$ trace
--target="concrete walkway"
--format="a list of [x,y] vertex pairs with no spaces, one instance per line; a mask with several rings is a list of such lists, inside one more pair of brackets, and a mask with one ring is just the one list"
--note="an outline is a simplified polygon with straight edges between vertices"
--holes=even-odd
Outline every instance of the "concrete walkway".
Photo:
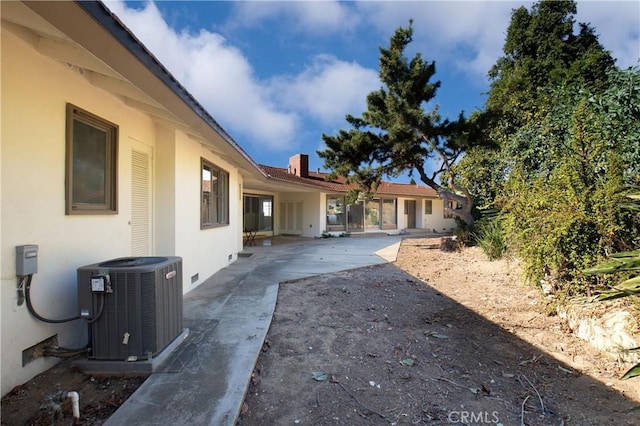
[[360,237],[296,240],[287,244],[248,247],[235,262],[217,273],[184,297],[184,326],[189,328],[189,336],[167,360],[114,414],[105,424],[109,426],[134,425],[235,425],[252,373],[270,325],[276,302],[279,282],[394,261],[401,242],[401,236],[376,235]]

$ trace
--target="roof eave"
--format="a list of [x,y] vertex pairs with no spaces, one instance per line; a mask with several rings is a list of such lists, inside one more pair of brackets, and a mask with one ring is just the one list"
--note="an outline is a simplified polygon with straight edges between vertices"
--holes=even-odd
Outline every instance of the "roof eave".
[[238,167],[263,177],[264,173],[257,164],[205,109],[175,78],[117,17],[100,1],[77,1],[67,2],[27,1],[26,5],[92,54],[113,68],[125,78],[199,133],[211,144],[215,140],[224,143],[220,147]]

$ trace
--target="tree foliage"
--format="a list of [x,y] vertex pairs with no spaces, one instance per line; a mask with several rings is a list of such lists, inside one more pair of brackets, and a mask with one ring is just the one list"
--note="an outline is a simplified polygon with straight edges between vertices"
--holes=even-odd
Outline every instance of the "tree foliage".
[[[607,72],[616,63],[609,53],[599,43],[594,29],[585,24],[578,24],[579,31],[574,33],[576,6],[574,1],[543,1],[533,5],[530,11],[523,6],[513,11],[503,50],[504,54],[491,68],[489,72],[491,83],[486,102],[479,121],[485,138],[495,146],[500,146],[499,150],[473,149],[459,163],[456,168],[463,182],[478,200],[478,206],[491,207],[514,167],[519,167],[532,178],[549,173],[556,163],[558,134],[567,130],[558,123],[543,123],[554,108],[566,101],[559,98],[559,88],[585,89],[594,92],[606,90],[609,79]],[[565,112],[569,114],[573,104],[569,103]]]
[[496,119],[492,122],[494,138],[502,139],[512,134],[519,128],[540,114],[545,114],[546,97],[550,88],[564,85],[597,86],[603,81],[607,69],[614,65],[614,61],[609,52],[600,45],[593,29],[585,24],[579,24],[580,32],[574,34],[575,14],[577,10],[575,1],[542,1],[533,5],[530,12],[524,6],[513,11],[503,50],[504,54],[489,71],[489,76],[492,81],[486,104],[486,112]]
[[640,182],[640,76],[639,69],[618,70],[608,51],[600,45],[593,29],[582,23],[574,34],[576,6],[574,1],[540,1],[529,10],[521,7],[513,12],[504,47],[504,54],[492,68],[489,75],[493,79],[483,113],[486,136],[500,148],[494,151],[474,149],[455,167],[462,180],[485,207],[500,207],[508,247],[522,258],[531,281],[552,280],[560,291],[570,294],[589,292],[602,283],[580,272],[606,254],[620,250],[628,250],[640,243],[640,221],[621,208],[625,187]]
[[640,73],[636,70],[611,70],[608,90],[591,92],[574,88],[561,88],[554,94],[552,106],[546,116],[522,126],[513,136],[512,140],[528,140],[532,153],[522,154],[522,158],[532,157],[538,161],[534,164],[525,161],[514,163],[503,193],[497,200],[507,213],[507,228],[511,243],[525,261],[530,278],[536,282],[551,273],[568,292],[583,292],[596,282],[584,278],[580,271],[593,263],[606,253],[629,249],[640,243],[640,222],[622,208],[625,193],[624,188],[640,180],[640,153],[638,149],[640,111],[636,110],[640,102]]
[[[444,209],[468,223],[474,222],[471,213],[472,199],[466,188],[457,185],[452,167],[466,150],[479,143],[468,120],[461,115],[454,121],[440,119],[436,106],[431,112],[424,109],[429,102],[433,100],[440,85],[440,81],[430,82],[435,74],[435,62],[424,61],[420,52],[410,59],[405,56],[405,49],[412,40],[413,31],[411,21],[408,27],[396,29],[388,48],[380,48],[379,74],[383,87],[367,95],[367,109],[360,118],[349,115],[345,119],[352,128],[340,131],[334,136],[322,135],[327,148],[317,153],[324,161],[324,166],[332,171],[332,177],[340,175],[357,184],[367,193],[373,193],[383,177],[396,177],[404,172],[417,173],[423,183],[435,189],[445,201],[455,201],[462,209]],[[442,166],[433,173],[428,173],[429,160],[436,158]]]

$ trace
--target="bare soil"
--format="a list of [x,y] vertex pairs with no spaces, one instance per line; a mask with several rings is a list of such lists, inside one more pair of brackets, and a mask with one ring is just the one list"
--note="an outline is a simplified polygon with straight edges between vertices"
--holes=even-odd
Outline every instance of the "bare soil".
[[[424,424],[581,425],[640,425],[640,381],[617,379],[630,365],[621,364],[573,336],[559,317],[545,315],[545,304],[538,290],[521,284],[518,262],[505,260],[490,262],[476,246],[457,252],[441,252],[439,238],[404,239],[396,263],[330,274],[281,284],[274,318],[255,371],[239,422],[241,426],[288,424],[329,425]],[[145,379],[140,377],[90,377],[72,369],[69,359],[14,390],[1,400],[1,425],[101,425]],[[58,406],[54,396],[60,391],[74,390],[80,392],[81,418],[74,422],[69,404]]]
[[[72,359],[67,359],[22,385],[15,388],[1,400],[1,425],[6,426],[57,426],[80,425],[102,425],[115,411],[144,381],[147,377],[108,377],[88,376],[72,367]],[[79,392],[80,419],[74,419],[70,399],[61,394],[71,391]]]
[[439,249],[440,239],[405,239],[395,263],[320,276],[281,284],[275,315],[246,398],[239,425],[305,424],[313,425],[444,424],[558,425],[640,425],[640,382],[617,380],[630,365],[620,364],[572,335],[560,318],[547,315],[539,290],[521,284],[519,264],[510,260],[489,261],[478,247],[465,248],[460,252],[444,252]]

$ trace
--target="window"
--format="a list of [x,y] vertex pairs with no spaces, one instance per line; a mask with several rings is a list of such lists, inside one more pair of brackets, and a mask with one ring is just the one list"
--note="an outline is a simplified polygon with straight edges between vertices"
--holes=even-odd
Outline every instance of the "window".
[[365,226],[367,229],[380,228],[380,199],[375,199],[366,201],[365,208]]
[[273,219],[272,215],[273,205],[273,196],[244,195],[244,229],[254,231],[273,231]]
[[424,209],[424,214],[428,214],[430,215],[432,214],[433,206],[433,200],[425,200]]
[[201,229],[209,228],[229,224],[229,174],[206,160],[201,158]]
[[396,203],[396,199],[382,199],[382,229],[397,229],[396,211],[397,213]]
[[341,196],[328,196],[326,202],[326,221],[327,231],[338,231],[345,230],[345,198]]
[[117,214],[117,159],[118,127],[114,124],[100,118],[71,104],[67,104],[66,147],[65,211],[67,215],[80,214]]

